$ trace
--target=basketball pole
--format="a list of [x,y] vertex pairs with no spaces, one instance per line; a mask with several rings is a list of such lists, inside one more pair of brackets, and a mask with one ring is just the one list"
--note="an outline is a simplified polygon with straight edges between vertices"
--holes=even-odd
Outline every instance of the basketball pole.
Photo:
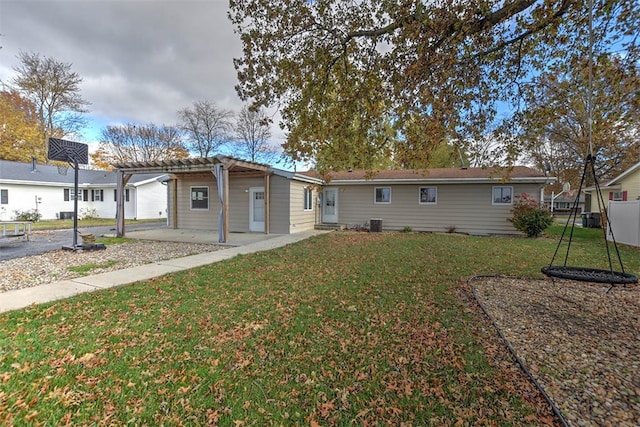
[[78,249],[78,244],[77,240],[78,234],[78,195],[79,197],[78,190],[79,192],[78,183],[79,179],[78,178],[79,174],[78,170],[79,168],[77,159],[73,155],[74,179],[74,220],[73,241],[72,246],[73,250]]

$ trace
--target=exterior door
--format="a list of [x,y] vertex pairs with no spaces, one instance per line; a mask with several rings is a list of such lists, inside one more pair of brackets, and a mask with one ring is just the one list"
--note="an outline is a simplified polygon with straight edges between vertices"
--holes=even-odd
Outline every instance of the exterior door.
[[265,232],[265,194],[264,187],[254,187],[250,189],[250,218],[249,229],[253,232]]
[[323,190],[322,203],[322,221],[326,223],[338,223],[338,188],[326,188]]

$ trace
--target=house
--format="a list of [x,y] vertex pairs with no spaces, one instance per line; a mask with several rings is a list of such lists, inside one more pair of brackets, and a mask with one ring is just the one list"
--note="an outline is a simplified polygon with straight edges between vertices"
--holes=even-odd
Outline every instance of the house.
[[[169,227],[218,231],[221,243],[227,241],[228,232],[253,232],[286,234],[311,229],[320,224],[343,224],[348,227],[367,226],[372,219],[380,220],[384,230],[402,230],[408,227],[416,231],[453,231],[478,234],[518,234],[509,221],[514,200],[523,192],[541,201],[542,189],[550,179],[540,172],[526,167],[515,167],[506,174],[504,170],[479,168],[381,171],[369,180],[365,171],[337,172],[326,182],[313,172],[291,172],[218,154],[214,157],[156,162],[144,162],[116,164],[119,185],[125,185],[135,174],[162,173],[168,174],[169,207],[168,221]],[[124,235],[124,221],[117,226],[118,235]]]
[[448,168],[421,170],[388,170],[379,172],[369,179],[365,171],[348,171],[331,173],[329,182],[323,184],[322,203],[322,223],[343,223],[347,227],[368,226],[372,219],[381,220],[383,230],[405,230],[436,232],[457,232],[473,234],[519,234],[508,219],[512,216],[513,202],[524,192],[537,201],[542,200],[544,185],[554,181],[542,173],[527,167],[518,166],[509,171],[495,168]]
[[607,238],[618,242],[640,247],[640,161],[601,187],[602,196],[604,203],[608,203],[607,210],[608,218],[611,227],[607,227]]
[[[41,214],[41,219],[57,219],[72,218],[74,210],[74,168],[65,166],[43,165],[34,162],[26,163],[0,160],[0,220],[7,221],[15,219],[16,213],[35,210]],[[99,218],[116,218],[116,172],[81,169],[78,172],[78,216],[89,214]],[[166,218],[167,201],[167,187],[162,181],[164,177],[160,174],[139,174],[124,189],[125,219],[145,219]]]
[[[314,205],[315,188],[323,183],[320,179],[278,169],[262,164],[250,162],[223,155],[207,158],[195,158],[165,161],[137,162],[115,164],[118,174],[118,189],[139,174],[167,174],[168,196],[168,226],[175,229],[191,229],[219,231],[221,242],[227,242],[228,232],[250,232],[286,234],[313,229],[316,223],[316,209]],[[124,235],[124,221],[117,221],[117,235]],[[122,209],[123,200],[119,200],[118,209]]]
[[617,201],[623,201],[640,200],[640,161],[601,187],[604,200]]

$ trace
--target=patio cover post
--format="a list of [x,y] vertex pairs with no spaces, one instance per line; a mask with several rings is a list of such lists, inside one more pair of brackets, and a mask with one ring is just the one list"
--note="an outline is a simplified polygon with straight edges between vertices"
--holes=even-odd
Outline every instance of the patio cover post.
[[125,237],[125,191],[124,187],[132,176],[131,174],[125,175],[124,171],[118,170],[117,174],[116,201],[116,237]]
[[270,174],[268,170],[264,177],[265,195],[265,234],[270,234]]
[[217,189],[221,207],[220,208],[218,224],[219,232],[219,243],[226,243],[228,236],[227,232],[228,226],[227,216],[228,210],[227,206],[228,200],[227,196],[228,190],[228,170],[224,168],[223,163],[215,163],[213,172],[216,179]]

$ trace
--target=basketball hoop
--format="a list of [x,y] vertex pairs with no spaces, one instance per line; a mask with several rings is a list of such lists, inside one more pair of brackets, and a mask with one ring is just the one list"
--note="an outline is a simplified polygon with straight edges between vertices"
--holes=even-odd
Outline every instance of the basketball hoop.
[[63,165],[59,165],[57,166],[58,170],[58,174],[63,175],[67,175],[68,167],[69,166]]

